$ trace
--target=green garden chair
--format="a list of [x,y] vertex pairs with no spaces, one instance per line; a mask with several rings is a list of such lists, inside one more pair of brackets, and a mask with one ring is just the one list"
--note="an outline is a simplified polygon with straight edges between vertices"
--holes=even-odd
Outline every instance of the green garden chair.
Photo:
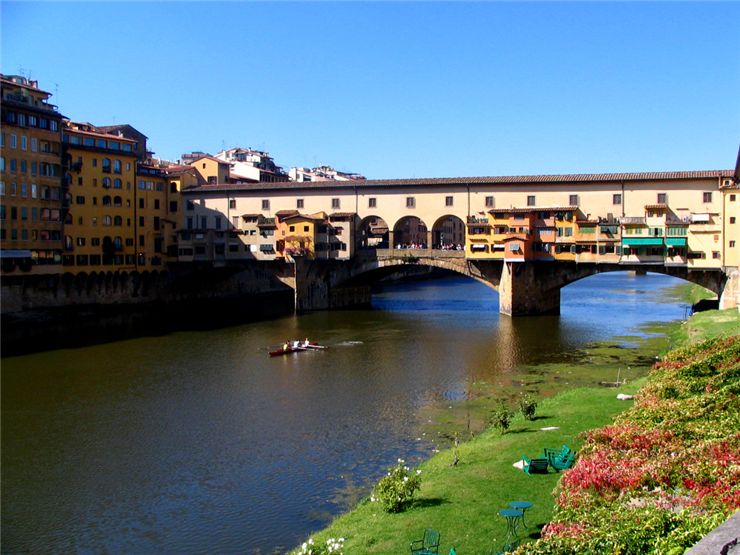
[[440,539],[440,533],[433,529],[428,528],[425,531],[422,539],[412,541],[410,545],[411,555],[425,555],[438,554]]

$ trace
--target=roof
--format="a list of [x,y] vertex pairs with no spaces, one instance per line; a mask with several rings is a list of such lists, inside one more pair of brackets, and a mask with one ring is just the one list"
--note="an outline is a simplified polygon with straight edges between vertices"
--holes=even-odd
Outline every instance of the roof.
[[276,212],[275,213],[276,216],[290,216],[300,213],[296,210],[280,210]]
[[536,183],[546,185],[581,183],[608,182],[618,183],[629,181],[677,180],[733,177],[734,169],[719,170],[677,171],[655,172],[583,174],[505,176],[461,177],[369,180],[302,182],[276,182],[251,185],[248,188],[238,184],[220,184],[195,188],[192,192],[215,192],[238,189],[254,191],[268,191],[298,189],[342,189],[350,191],[365,188],[403,187],[416,186],[423,187],[457,185],[461,186],[480,185],[511,185]]
[[225,165],[230,165],[230,163],[226,161],[222,160],[210,155],[202,155],[204,156],[199,156],[199,157],[192,160],[189,165],[191,165],[201,160],[206,159],[217,162],[217,163]]
[[668,209],[668,205],[665,203],[655,203],[657,204],[653,204],[645,205],[646,210],[647,209]]
[[514,208],[496,208],[489,210],[489,213],[509,213],[507,212],[516,213],[543,212],[558,211],[574,211],[579,210],[577,206],[544,207],[543,207],[530,206],[532,207]]
[[125,131],[131,131],[145,138],[149,138],[140,131],[129,124],[120,124],[118,125],[98,126],[98,128],[102,130],[107,132],[118,131],[124,132]]
[[329,213],[329,218],[345,218],[352,217],[356,216],[356,213],[352,212],[338,212],[330,214]]

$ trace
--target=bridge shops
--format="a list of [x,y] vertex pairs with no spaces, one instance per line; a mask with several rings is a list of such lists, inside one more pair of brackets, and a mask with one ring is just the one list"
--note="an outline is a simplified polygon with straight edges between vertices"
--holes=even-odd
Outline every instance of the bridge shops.
[[179,239],[179,261],[224,266],[242,261],[282,261],[290,267],[283,281],[295,290],[297,310],[332,308],[349,299],[368,298],[367,287],[380,276],[400,271],[409,264],[446,268],[482,281],[499,291],[501,312],[513,315],[558,313],[561,287],[602,271],[630,270],[662,272],[698,283],[720,295],[722,306],[735,306],[740,283],[738,268],[738,186],[732,170],[716,171],[554,176],[541,176],[380,181],[202,185],[181,191],[187,203]]
[[179,260],[224,263],[230,260],[274,260],[297,254],[310,258],[350,260],[357,250],[380,248],[408,250],[463,250],[468,260],[533,261],[564,261],[580,263],[616,263],[658,265],[684,265],[691,269],[719,269],[738,266],[740,257],[737,239],[738,187],[732,170],[712,171],[434,179],[339,182],[232,184],[204,185],[183,190],[185,210],[178,233]]

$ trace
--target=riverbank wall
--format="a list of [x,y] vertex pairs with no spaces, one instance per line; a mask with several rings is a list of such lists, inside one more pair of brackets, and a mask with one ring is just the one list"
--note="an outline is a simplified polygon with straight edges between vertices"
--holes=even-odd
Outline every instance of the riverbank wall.
[[171,268],[162,272],[120,272],[39,276],[14,276],[3,278],[1,288],[2,356],[10,356],[52,349],[78,346],[187,329],[209,329],[292,314],[294,310],[294,290],[279,279],[291,273],[291,268],[271,263],[227,268]]

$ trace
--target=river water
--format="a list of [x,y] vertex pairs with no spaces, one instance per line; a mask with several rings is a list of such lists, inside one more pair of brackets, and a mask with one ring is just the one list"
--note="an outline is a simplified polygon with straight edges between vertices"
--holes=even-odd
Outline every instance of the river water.
[[[318,313],[208,331],[184,332],[9,358],[2,360],[2,553],[284,553],[352,503],[400,456],[415,462],[429,455],[436,445],[423,434],[423,411],[469,397],[471,382],[516,384],[524,367],[551,362],[598,341],[639,334],[643,324],[681,319],[686,311],[674,290],[679,280],[655,274],[640,276],[620,273],[594,276],[563,289],[561,316],[511,319],[497,313],[497,293],[474,281],[460,277],[387,286],[374,294],[372,309]],[[307,337],[329,346],[329,350],[269,358],[267,350],[289,338]]]

